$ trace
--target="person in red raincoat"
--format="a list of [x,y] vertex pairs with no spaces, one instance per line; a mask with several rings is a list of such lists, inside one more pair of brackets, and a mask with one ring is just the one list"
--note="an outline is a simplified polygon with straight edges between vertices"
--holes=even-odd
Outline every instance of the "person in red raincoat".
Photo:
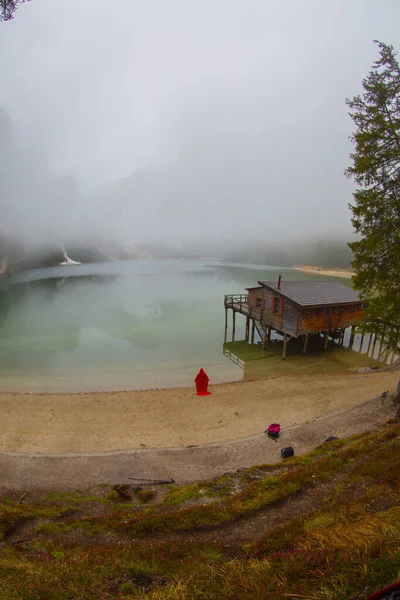
[[202,367],[197,374],[195,380],[197,392],[196,395],[200,396],[204,396],[209,395],[212,393],[208,391],[208,387],[209,377],[205,372]]

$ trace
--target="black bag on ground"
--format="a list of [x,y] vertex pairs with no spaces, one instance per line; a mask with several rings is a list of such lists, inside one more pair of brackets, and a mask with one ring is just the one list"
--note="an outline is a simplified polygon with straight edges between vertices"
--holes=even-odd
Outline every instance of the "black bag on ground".
[[285,447],[281,449],[281,456],[282,458],[286,458],[293,457],[294,455],[294,451],[293,447],[289,446],[290,447]]
[[267,435],[272,438],[276,440],[277,439],[278,439],[280,434],[277,432],[271,431],[267,431]]

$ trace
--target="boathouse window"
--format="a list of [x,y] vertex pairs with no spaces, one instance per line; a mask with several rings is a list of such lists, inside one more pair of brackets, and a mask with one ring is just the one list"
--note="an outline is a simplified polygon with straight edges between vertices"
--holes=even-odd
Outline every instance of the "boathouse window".
[[263,308],[263,302],[262,298],[257,297],[256,300],[256,308],[261,309]]
[[324,314],[326,315],[335,314],[336,312],[336,307],[324,307]]
[[275,296],[273,299],[273,313],[276,314],[281,314],[282,302],[280,297]]

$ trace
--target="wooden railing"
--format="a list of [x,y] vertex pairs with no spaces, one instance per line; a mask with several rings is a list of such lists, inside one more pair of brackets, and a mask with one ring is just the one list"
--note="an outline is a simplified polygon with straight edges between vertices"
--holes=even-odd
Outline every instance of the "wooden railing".
[[240,305],[249,303],[248,302],[248,294],[232,294],[228,295],[225,295],[225,301],[224,303],[226,307],[232,307],[234,303],[235,304],[240,304]]
[[248,294],[232,294],[230,295],[225,295],[224,304],[226,308],[231,308],[241,313],[258,321],[263,322],[263,310],[259,308],[255,308],[251,306],[248,302]]
[[228,358],[235,364],[244,370],[245,366],[245,364],[244,360],[240,358],[235,354],[225,347],[223,349],[223,354]]

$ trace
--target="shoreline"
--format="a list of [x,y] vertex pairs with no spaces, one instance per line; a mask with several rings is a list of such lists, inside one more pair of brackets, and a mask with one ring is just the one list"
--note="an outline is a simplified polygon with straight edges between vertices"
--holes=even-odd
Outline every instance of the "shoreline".
[[113,485],[128,481],[127,477],[154,479],[172,478],[179,484],[208,479],[257,464],[270,464],[281,462],[280,447],[290,444],[294,446],[296,456],[300,456],[324,442],[328,435],[343,437],[377,429],[393,416],[394,410],[391,402],[386,402],[382,405],[378,398],[373,398],[352,407],[282,430],[278,445],[263,433],[244,440],[195,447],[140,449],[127,451],[64,455],[0,452],[0,468],[2,475],[0,482],[0,493],[47,491],[65,491],[88,488],[104,484]]
[[398,375],[397,370],[365,374],[361,373],[280,375],[264,379],[215,384],[210,386],[211,396],[197,397],[194,387],[137,390],[122,392],[83,392],[68,394],[0,393],[0,417],[2,424],[0,432],[0,452],[48,454],[88,453],[156,449],[180,448],[232,442],[261,434],[271,422],[278,422],[286,429],[356,406],[374,397],[378,397],[385,390],[395,391]]
[[307,273],[322,275],[333,277],[339,277],[347,279],[352,279],[354,272],[343,269],[333,269],[322,267],[310,266],[306,265],[297,266],[293,267],[294,270],[301,271]]

